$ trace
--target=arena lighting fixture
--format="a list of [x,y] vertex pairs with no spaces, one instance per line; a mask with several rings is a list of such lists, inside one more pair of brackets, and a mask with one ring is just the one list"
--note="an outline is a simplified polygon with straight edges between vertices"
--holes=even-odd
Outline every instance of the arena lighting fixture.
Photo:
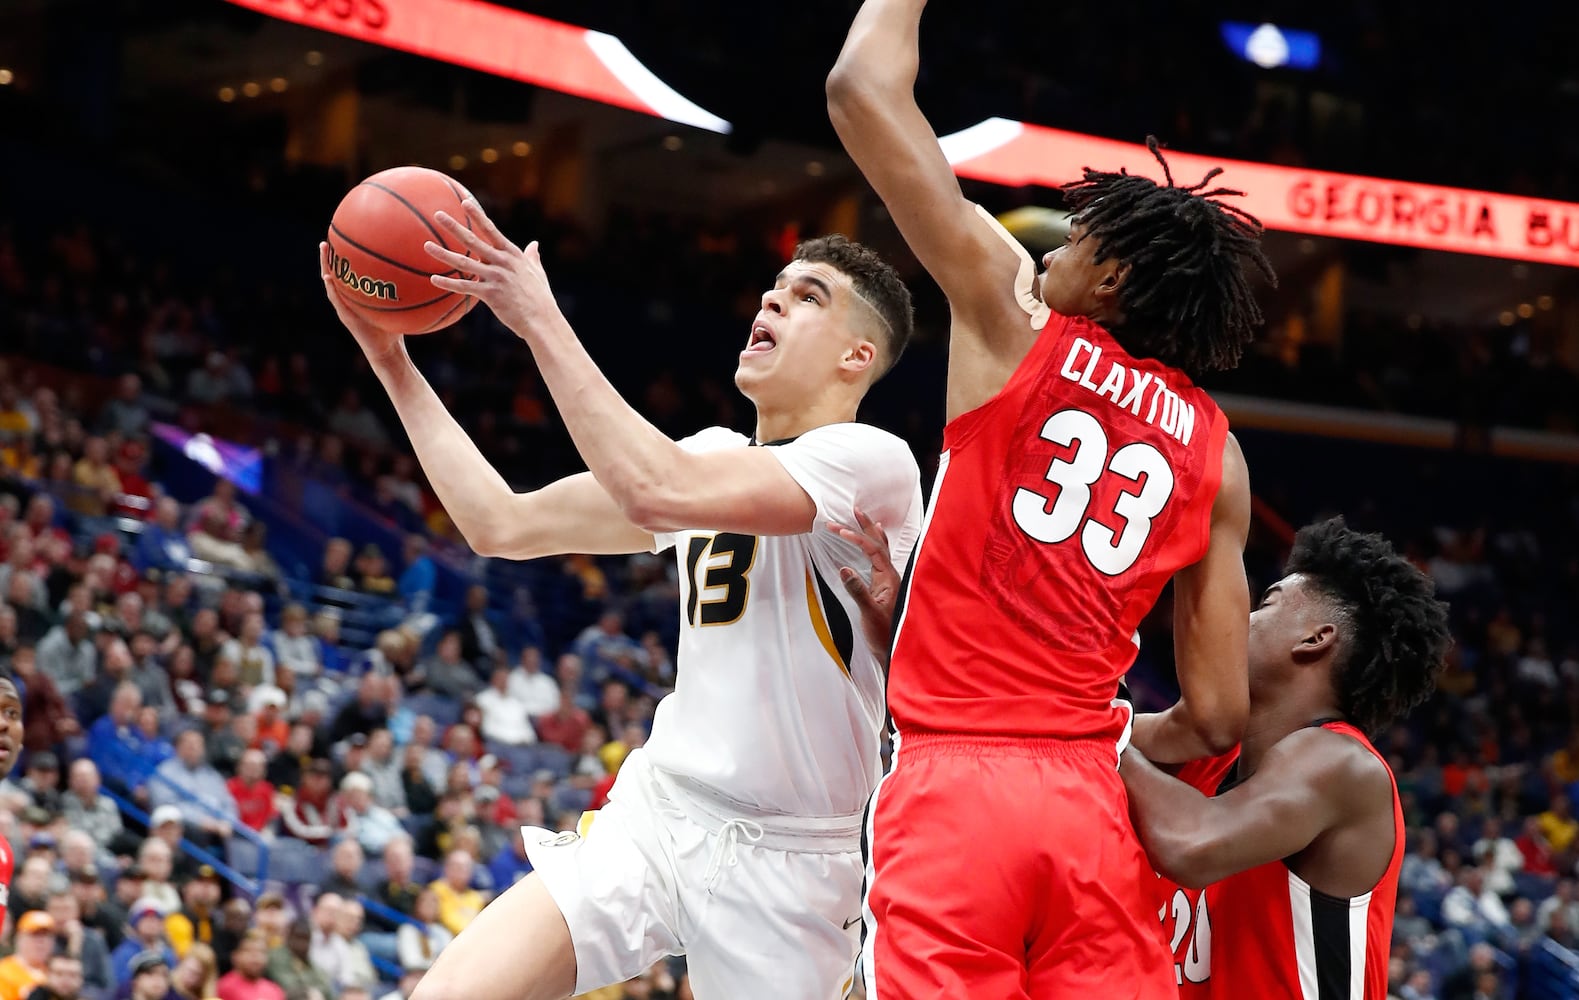
[[[1270,229],[1316,236],[1367,241],[1566,266],[1579,267],[1579,204],[1170,152],[1166,154],[1175,180],[1193,184],[1215,165],[1226,169],[1214,183],[1247,192],[1233,202],[1256,216]],[[991,117],[975,125],[942,138],[944,153],[959,176],[1014,187],[1037,185],[1052,187],[1080,177],[1083,166],[1118,169],[1162,180],[1162,169],[1144,146]]]
[[233,4],[273,17],[409,53],[556,90],[722,134],[730,133],[733,125],[683,97],[644,66],[617,37],[476,0],[365,0],[356,3],[308,4],[292,0],[228,0]]
[[1320,64],[1320,39],[1316,34],[1267,23],[1256,25],[1239,22],[1225,21],[1220,24],[1221,36],[1230,50],[1243,59],[1265,69],[1285,67],[1306,70],[1314,69]]

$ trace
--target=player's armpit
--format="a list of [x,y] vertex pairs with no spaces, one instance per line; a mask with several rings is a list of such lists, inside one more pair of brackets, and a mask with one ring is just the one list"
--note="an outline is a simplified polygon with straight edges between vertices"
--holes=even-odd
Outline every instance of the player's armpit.
[[922,0],[867,0],[857,15],[840,56],[827,81],[828,112],[844,146],[886,206],[910,248],[947,295],[953,316],[954,338],[974,340],[1016,364],[1036,337],[1015,294],[1015,280],[1025,256],[1001,237],[966,198],[932,128],[914,100],[914,85],[919,62],[918,39]]
[[1224,444],[1222,481],[1213,507],[1208,552],[1199,562],[1178,572],[1174,578],[1175,656],[1181,693],[1179,701],[1165,712],[1137,718],[1132,742],[1153,760],[1176,763],[1225,752],[1239,740],[1249,711],[1247,652],[1250,597],[1242,558],[1250,524],[1250,493],[1247,469],[1236,438],[1229,434]]
[[1343,822],[1363,799],[1354,790],[1375,779],[1375,758],[1352,739],[1320,728],[1308,728],[1287,736],[1270,750],[1250,779],[1222,794],[1211,798],[1153,766],[1133,747],[1122,758],[1120,773],[1125,783],[1137,833],[1157,872],[1183,886],[1196,889],[1268,862],[1287,858],[1308,847],[1315,839]]
[[696,529],[764,536],[798,535],[813,530],[817,507],[807,492],[790,474],[769,447],[740,447],[685,454],[662,479],[636,488],[624,511],[632,522],[652,534]]
[[528,559],[564,553],[625,554],[649,551],[653,545],[653,534],[632,523],[611,496],[590,473],[581,473],[558,481],[533,492],[512,495],[468,541],[479,555],[515,559]]

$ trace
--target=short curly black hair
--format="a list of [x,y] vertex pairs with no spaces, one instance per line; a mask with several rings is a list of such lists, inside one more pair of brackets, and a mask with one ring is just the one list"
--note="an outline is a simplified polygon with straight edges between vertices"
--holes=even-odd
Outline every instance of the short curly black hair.
[[1195,377],[1209,371],[1235,368],[1263,318],[1244,267],[1246,259],[1274,286],[1276,274],[1260,243],[1264,228],[1256,218],[1219,198],[1244,194],[1225,187],[1206,189],[1223,168],[1213,168],[1197,185],[1178,187],[1155,137],[1148,137],[1147,146],[1163,168],[1165,185],[1124,171],[1106,172],[1085,168],[1083,178],[1060,188],[1075,222],[1085,227],[1084,237],[1098,240],[1096,262],[1115,258],[1130,268],[1118,292],[1122,318],[1111,331],[1131,353],[1152,357]]
[[885,358],[877,377],[887,373],[897,362],[911,339],[914,324],[911,294],[896,270],[873,249],[839,234],[832,234],[800,242],[796,249],[792,260],[810,263],[826,263],[848,276],[856,293],[876,310],[885,328]]
[[1335,670],[1334,682],[1341,712],[1353,724],[1370,735],[1381,731],[1428,698],[1434,689],[1451,642],[1447,604],[1435,598],[1435,583],[1398,553],[1383,536],[1351,530],[1340,516],[1299,529],[1285,571],[1303,576],[1335,603],[1346,624],[1345,650]]

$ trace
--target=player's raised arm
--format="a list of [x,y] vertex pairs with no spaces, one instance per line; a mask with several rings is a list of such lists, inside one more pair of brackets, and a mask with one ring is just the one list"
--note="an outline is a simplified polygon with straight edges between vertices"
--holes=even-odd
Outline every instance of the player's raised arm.
[[1137,833],[1158,872],[1185,887],[1199,888],[1257,866],[1287,858],[1310,846],[1320,836],[1391,796],[1391,778],[1378,759],[1353,739],[1313,726],[1278,741],[1248,780],[1220,795],[1208,797],[1186,783],[1162,772],[1133,747],[1122,756],[1121,768]]
[[491,465],[447,409],[409,357],[402,338],[379,333],[345,307],[328,282],[330,278],[326,262],[322,265],[329,300],[364,350],[373,369],[387,391],[422,466],[445,509],[472,548],[480,555],[522,559],[562,553],[616,554],[646,551],[653,543],[652,534],[631,523],[590,473],[573,476],[531,493],[516,493]]
[[1014,365],[1036,337],[1015,294],[1015,279],[1022,267],[1034,272],[1034,263],[966,199],[933,130],[916,103],[913,91],[919,67],[919,27],[925,0],[866,0],[854,21],[838,61],[826,81],[829,115],[842,143],[884,203],[913,252],[947,295],[953,314],[955,350],[963,339],[1005,356]]
[[472,278],[432,277],[436,287],[477,296],[491,307],[496,317],[530,345],[542,377],[579,452],[624,519],[650,534],[698,527],[758,535],[793,535],[813,529],[816,503],[767,448],[738,448],[702,453],[689,452],[652,425],[619,395],[590,357],[556,304],[534,242],[523,250],[515,246],[495,226],[473,199],[465,202],[471,228],[440,212],[435,221],[472,253],[469,258],[428,242],[428,253],[443,264],[476,275]]
[[1174,577],[1175,657],[1181,693],[1178,703],[1163,712],[1137,718],[1132,741],[1153,761],[1178,763],[1227,751],[1240,739],[1249,710],[1247,654],[1249,595],[1243,560],[1250,520],[1250,494],[1247,468],[1236,439],[1230,434],[1225,438],[1222,481],[1212,511],[1208,551],[1200,561],[1179,571]]

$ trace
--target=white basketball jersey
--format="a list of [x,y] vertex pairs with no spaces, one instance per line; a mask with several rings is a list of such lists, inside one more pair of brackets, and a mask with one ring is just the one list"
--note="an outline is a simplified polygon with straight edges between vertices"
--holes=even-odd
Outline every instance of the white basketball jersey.
[[[866,424],[848,423],[819,427],[791,441],[766,445],[817,505],[814,530],[795,536],[760,537],[695,529],[655,536],[655,552],[674,545],[680,576],[681,625],[675,690],[659,704],[646,750],[651,763],[760,813],[815,817],[860,814],[881,773],[880,742],[886,721],[885,670],[861,635],[859,610],[838,577],[841,566],[867,574],[871,566],[861,551],[826,528],[829,522],[855,527],[855,506],[885,527],[894,565],[905,568],[921,528],[922,504],[918,469],[908,448],[899,438]],[[680,442],[687,450],[706,451],[750,445],[745,435],[712,427]]]

